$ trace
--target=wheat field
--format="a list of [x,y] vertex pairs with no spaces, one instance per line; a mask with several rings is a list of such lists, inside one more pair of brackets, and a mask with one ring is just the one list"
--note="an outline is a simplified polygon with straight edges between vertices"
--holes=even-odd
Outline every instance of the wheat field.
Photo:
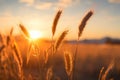
[[54,40],[54,36],[57,32],[56,30],[59,19],[61,17],[62,11],[63,10],[59,10],[56,15],[53,21],[51,41],[46,41],[39,39],[35,41],[31,39],[30,35],[26,28],[23,24],[19,24],[18,27],[19,27],[21,31],[21,35],[17,36],[13,36],[13,32],[14,30],[12,27],[8,35],[3,35],[1,32],[0,37],[0,80],[119,80],[120,78],[120,51],[120,45],[104,44],[79,44],[80,38],[82,34],[87,23],[94,13],[92,10],[88,11],[86,15],[83,18],[78,27],[78,38],[75,44],[68,43],[64,42],[65,38],[69,32],[69,30],[64,30],[58,38],[57,40]]

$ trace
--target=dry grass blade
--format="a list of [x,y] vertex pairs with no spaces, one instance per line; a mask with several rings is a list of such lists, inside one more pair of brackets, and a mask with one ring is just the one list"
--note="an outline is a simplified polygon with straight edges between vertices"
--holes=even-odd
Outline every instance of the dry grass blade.
[[60,36],[56,42],[54,47],[55,51],[57,50],[64,39],[68,32],[68,30],[67,30],[63,32]]
[[19,24],[20,29],[21,29],[25,36],[26,37],[29,39],[30,37],[30,35],[26,28],[21,24]]
[[59,10],[56,15],[53,22],[52,31],[52,35],[54,36],[56,29],[57,24],[59,19],[62,12],[63,11]]
[[72,71],[73,65],[73,60],[71,54],[69,52],[65,52],[64,55],[65,67],[66,71],[68,75],[69,77]]
[[86,24],[89,19],[93,14],[93,11],[90,10],[85,16],[82,20],[81,24],[79,26],[78,39],[79,41],[79,38],[81,35]]

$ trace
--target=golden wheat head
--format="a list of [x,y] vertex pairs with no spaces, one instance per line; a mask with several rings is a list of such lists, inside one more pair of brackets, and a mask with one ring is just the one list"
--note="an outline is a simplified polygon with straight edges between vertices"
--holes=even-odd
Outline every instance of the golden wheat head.
[[30,35],[26,28],[21,24],[19,24],[20,29],[21,29],[25,36],[26,37],[29,39],[30,37]]
[[62,33],[56,42],[54,47],[55,51],[57,50],[64,39],[68,32],[68,30],[63,31]]
[[78,40],[81,35],[83,31],[83,29],[84,29],[86,24],[89,19],[93,14],[93,11],[91,9],[85,16],[82,20],[81,23],[78,28],[79,28],[78,36]]
[[59,10],[56,15],[53,22],[52,31],[52,35],[54,36],[56,29],[57,24],[62,12],[63,11]]
[[73,60],[71,54],[69,52],[65,52],[64,55],[65,67],[66,71],[68,75],[69,77],[72,71],[73,65]]

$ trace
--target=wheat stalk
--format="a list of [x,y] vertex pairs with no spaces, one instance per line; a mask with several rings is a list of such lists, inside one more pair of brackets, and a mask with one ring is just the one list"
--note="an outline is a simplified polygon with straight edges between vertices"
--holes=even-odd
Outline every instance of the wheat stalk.
[[0,53],[3,51],[6,46],[4,45],[3,44],[0,48]]
[[29,39],[30,39],[30,35],[26,28],[21,24],[19,24],[20,29],[21,29],[25,36],[26,37]]
[[6,44],[5,43],[4,35],[0,34],[0,41],[2,44]]
[[114,62],[111,62],[104,74],[102,75],[101,80],[106,80],[107,76],[109,72],[114,66]]
[[89,19],[93,14],[93,11],[91,9],[85,16],[82,20],[81,23],[78,27],[79,30],[78,35],[78,39],[76,45],[75,52],[73,56],[73,66],[74,64],[72,74],[72,79],[75,80],[75,72],[76,62],[77,56],[78,44],[80,36],[81,36],[86,24]]
[[48,61],[49,55],[47,51],[45,51],[44,58],[45,59],[44,61],[45,65]]
[[3,37],[1,33],[0,35],[0,42],[4,43],[3,42]]
[[52,80],[53,72],[52,67],[51,66],[50,68],[48,68],[46,76],[46,80]]
[[72,71],[73,65],[73,60],[71,54],[69,52],[65,52],[64,55],[65,67],[66,71],[68,75],[69,77]]
[[13,29],[15,28],[12,27],[8,36],[7,37],[7,43],[6,41],[7,45],[13,44],[12,43],[12,39]]
[[8,46],[9,45],[10,45],[11,42],[12,44],[11,40],[11,36],[9,35],[8,34],[6,42]]
[[68,32],[68,30],[63,31],[62,33],[56,42],[54,48],[56,52],[57,50],[64,39]]
[[13,28],[14,30],[13,26],[10,31],[10,37],[13,33]]
[[89,19],[93,14],[93,11],[91,9],[85,16],[82,20],[81,23],[78,28],[79,28],[78,37],[78,41],[79,39],[79,38],[81,35],[83,31],[83,29],[84,29],[86,24]]
[[[30,40],[30,35],[26,28],[21,24],[19,24],[19,26],[22,31],[27,39]],[[31,49],[33,44],[34,43],[30,42],[30,45],[28,49],[27,56],[27,64],[28,64],[30,57],[31,53]]]
[[28,63],[30,58],[32,46],[34,44],[30,43],[27,54],[27,65]]
[[59,10],[56,15],[53,22],[52,29],[52,36],[54,36],[56,29],[57,24],[62,12],[62,10]]
[[104,67],[102,67],[100,71],[99,77],[98,80],[102,80],[101,79],[103,73]]
[[[19,58],[21,58],[18,56],[22,55],[17,53],[19,53],[18,49],[14,47],[14,42],[11,42],[10,38],[12,37],[9,35],[5,38],[4,38],[7,44],[8,43],[12,43],[9,45],[2,45],[1,49],[0,47],[0,55],[1,53],[4,49],[4,53],[3,51],[4,55],[1,56],[1,54],[0,57],[1,57],[5,59],[3,60],[2,61],[2,65],[0,62],[0,68],[1,66],[5,68],[2,69],[4,72],[1,73],[6,76],[2,76],[5,77],[5,80],[10,80],[8,79],[17,80],[22,80],[22,60],[21,62]],[[0,59],[1,62],[1,58]]]
[[[6,63],[7,65],[7,70],[8,74],[6,75],[10,75],[9,74],[11,75],[7,78],[13,77],[10,79],[15,80],[23,80],[22,70],[22,66],[21,66],[17,56],[16,57],[16,53],[11,50],[9,50],[8,53],[12,53],[13,54],[5,54],[8,56],[7,59]],[[7,51],[6,50],[6,52],[7,52]],[[11,52],[11,51],[12,51],[13,52]]]
[[17,42],[14,42],[13,47],[13,49],[15,53],[16,59],[18,59],[20,65],[22,66],[22,57],[18,47],[16,43]]

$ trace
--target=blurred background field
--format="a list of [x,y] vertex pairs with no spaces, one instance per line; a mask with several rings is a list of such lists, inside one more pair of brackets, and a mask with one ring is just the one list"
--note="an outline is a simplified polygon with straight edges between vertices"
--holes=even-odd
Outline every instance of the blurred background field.
[[[75,75],[76,76],[76,80],[98,80],[99,74],[102,67],[106,68],[104,69],[106,70],[111,62],[114,61],[114,67],[109,73],[106,80],[119,80],[120,78],[120,45],[118,44],[111,44],[103,43],[105,44],[100,44],[90,43],[92,44],[84,43],[79,43],[77,58],[76,65],[77,63]],[[40,56],[39,58],[42,58],[44,51],[51,45],[50,41],[40,40],[39,41],[40,54],[36,54],[34,53],[32,54],[29,62],[27,66],[26,66],[25,62],[27,50],[26,50],[28,46],[27,41],[22,39],[20,40],[19,38],[18,43],[19,47],[23,56],[24,64],[25,75],[28,76],[31,74],[35,80],[39,76],[38,71],[38,70],[39,65],[37,64],[43,61],[39,61],[38,57],[38,55]],[[66,51],[70,53],[70,54],[74,54],[76,46],[76,44],[70,43],[70,41],[68,42],[64,42],[56,53],[55,57],[54,58],[53,72],[56,77],[60,78],[60,80],[67,80],[67,74],[65,70],[64,59],[64,52]],[[23,45],[24,43],[24,47]]]

